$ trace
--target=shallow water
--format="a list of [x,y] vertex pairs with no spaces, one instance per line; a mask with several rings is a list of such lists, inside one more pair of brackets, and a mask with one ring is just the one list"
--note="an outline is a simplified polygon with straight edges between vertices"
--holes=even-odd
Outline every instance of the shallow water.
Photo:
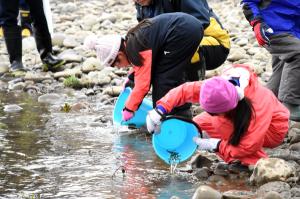
[[[113,128],[110,120],[103,124],[100,119],[112,113],[112,105],[101,105],[96,98],[92,97],[87,99],[90,108],[76,112],[64,113],[60,111],[61,102],[51,106],[38,103],[36,98],[28,96],[23,93],[0,93],[0,122],[8,126],[7,130],[0,130],[0,198],[27,198],[35,195],[45,198],[169,198],[174,195],[183,198],[190,198],[198,186],[205,182],[200,182],[190,173],[176,173],[171,175],[169,166],[163,163],[155,154],[152,148],[150,137],[142,131]],[[17,104],[24,109],[18,113],[3,113],[3,106],[8,104]],[[217,188],[226,190],[238,187],[233,185],[237,185],[230,182],[229,184]],[[75,102],[76,98],[68,96],[66,100],[70,103]],[[242,182],[241,189],[245,188]]]

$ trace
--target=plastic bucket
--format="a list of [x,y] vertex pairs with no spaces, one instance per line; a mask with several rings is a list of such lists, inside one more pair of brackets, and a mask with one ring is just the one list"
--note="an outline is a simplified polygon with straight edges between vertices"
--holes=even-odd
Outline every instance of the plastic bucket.
[[173,119],[168,119],[162,122],[160,132],[153,134],[152,140],[152,144],[155,152],[162,160],[168,164],[175,163],[179,163],[185,161],[190,158],[197,149],[197,145],[193,142],[193,137],[198,136],[199,134],[197,127],[192,123],[178,119],[172,118]]
[[127,121],[126,122],[122,120],[122,111],[125,106],[125,103],[132,90],[130,87],[126,87],[122,93],[121,92],[116,102],[113,112],[113,121],[114,125],[121,125],[134,126],[138,128],[139,128],[145,125],[146,123],[146,118],[148,111],[152,110],[153,108],[152,101],[148,99],[144,98],[138,110],[136,111],[135,112],[134,117]]

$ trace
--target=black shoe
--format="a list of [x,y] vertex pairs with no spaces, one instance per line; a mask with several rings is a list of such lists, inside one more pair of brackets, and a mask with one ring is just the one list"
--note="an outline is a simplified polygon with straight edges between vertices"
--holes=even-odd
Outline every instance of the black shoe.
[[282,104],[290,111],[290,117],[289,119],[293,121],[300,122],[300,105],[285,103]]
[[26,70],[23,65],[21,61],[13,61],[10,67],[10,71],[14,72],[15,71],[26,71]]
[[55,72],[60,70],[62,65],[66,62],[65,61],[61,59],[58,58],[51,53],[49,53],[42,59],[43,65],[43,70],[46,71],[50,71]]

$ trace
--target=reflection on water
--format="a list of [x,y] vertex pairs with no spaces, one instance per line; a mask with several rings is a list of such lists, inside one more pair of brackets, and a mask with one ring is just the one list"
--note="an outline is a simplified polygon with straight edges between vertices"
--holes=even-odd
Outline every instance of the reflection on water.
[[[22,198],[30,196],[34,193],[40,194],[42,198],[157,198],[165,199],[175,195],[184,198],[190,198],[199,184],[192,174],[182,173],[170,174],[170,168],[157,157],[152,149],[150,136],[140,131],[117,130],[111,126],[111,122],[105,123],[99,122],[99,117],[111,114],[112,106],[100,105],[96,98],[87,99],[91,109],[86,111],[65,113],[59,111],[59,106],[49,107],[38,103],[36,99],[23,94],[11,94],[0,94],[1,99],[0,110],[0,122],[8,126],[7,130],[0,130],[0,198]],[[7,104],[17,104],[24,109],[18,113],[3,113],[3,106]],[[77,99],[67,99],[71,102]],[[97,120],[99,125],[95,124]]]

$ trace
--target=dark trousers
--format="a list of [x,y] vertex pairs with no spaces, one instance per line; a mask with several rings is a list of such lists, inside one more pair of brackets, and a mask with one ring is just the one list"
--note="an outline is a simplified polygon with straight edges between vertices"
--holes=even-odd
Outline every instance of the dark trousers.
[[[39,52],[42,59],[46,56],[47,53],[52,51],[51,36],[48,27],[47,22],[43,8],[43,4],[42,0],[25,0],[25,1],[29,7],[30,12],[33,23],[33,29],[35,38],[37,43],[37,47]],[[4,29],[12,30],[17,29],[17,19],[19,11],[19,0],[0,0],[0,24]]]
[[19,8],[23,10],[27,10],[25,11],[29,10],[29,8],[25,1],[26,0],[20,0],[19,4]]
[[288,34],[279,34],[271,37],[270,40],[270,46],[266,49],[272,54],[272,70],[273,72],[271,77],[266,86],[273,91],[280,101],[291,104],[300,105],[300,52],[300,39]]

